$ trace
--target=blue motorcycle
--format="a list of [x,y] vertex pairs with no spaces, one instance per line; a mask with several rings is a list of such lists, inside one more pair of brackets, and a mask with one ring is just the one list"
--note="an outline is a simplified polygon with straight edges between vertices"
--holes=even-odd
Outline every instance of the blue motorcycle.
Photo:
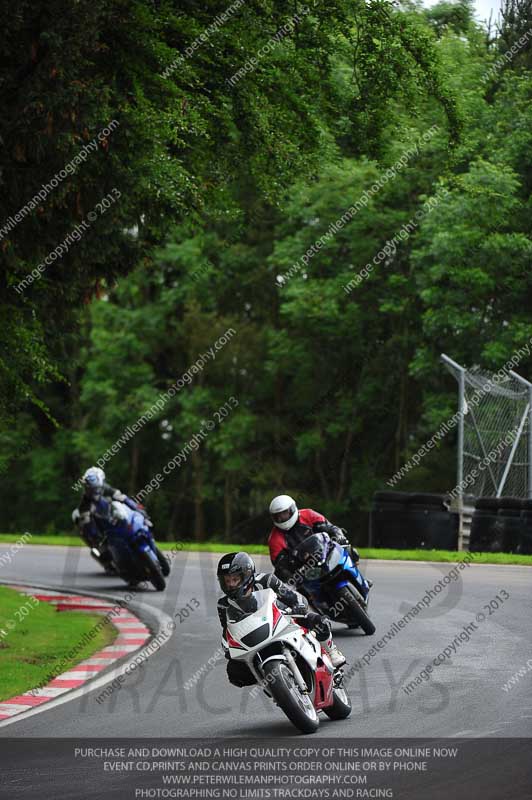
[[294,576],[296,588],[306,595],[319,613],[325,614],[335,621],[346,625],[350,628],[361,628],[366,635],[372,635],[376,629],[367,612],[368,598],[370,586],[353,561],[348,549],[336,543],[325,532],[309,535],[293,552],[295,563],[299,565]]
[[170,564],[164,555],[157,547],[145,518],[142,514],[117,501],[110,502],[103,498],[97,502],[95,511],[104,533],[106,549],[110,552],[115,569],[122,579],[131,586],[135,586],[139,583],[146,580],[150,581],[156,590],[163,591],[166,586],[165,576],[170,573]]

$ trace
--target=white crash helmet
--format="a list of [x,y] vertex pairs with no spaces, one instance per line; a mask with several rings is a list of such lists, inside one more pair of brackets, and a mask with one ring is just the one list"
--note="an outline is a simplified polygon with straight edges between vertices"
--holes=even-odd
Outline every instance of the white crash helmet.
[[269,510],[273,522],[276,527],[282,530],[288,530],[292,528],[298,520],[299,512],[296,504],[293,498],[287,495],[281,495],[274,498],[270,503]]
[[95,467],[89,467],[84,474],[82,478],[85,487],[94,495],[99,494],[103,488],[105,480],[105,473],[101,468]]

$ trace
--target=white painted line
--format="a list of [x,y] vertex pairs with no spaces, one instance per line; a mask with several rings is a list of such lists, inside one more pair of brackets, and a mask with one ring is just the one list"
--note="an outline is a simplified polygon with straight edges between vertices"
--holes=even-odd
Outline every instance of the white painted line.
[[83,660],[83,665],[103,665],[113,663],[117,660],[116,657],[94,657],[87,659]]
[[0,703],[0,714],[4,714],[15,715],[21,712],[32,708],[32,706],[28,704]]
[[131,621],[123,622],[119,619],[114,620],[114,624],[120,629],[126,630],[129,628],[134,628],[140,630],[148,631],[149,632],[145,625],[143,627],[142,623]]
[[123,644],[125,645],[115,645],[106,647],[102,652],[125,651],[132,652],[139,649],[140,645]]
[[86,680],[95,676],[98,672],[83,670],[79,669],[74,669],[71,671],[69,671],[57,676],[57,680]]
[[31,690],[31,693],[27,692],[25,694],[29,696],[36,697],[55,697],[59,695],[69,691],[69,688],[55,687],[50,686]]
[[[97,606],[103,608],[111,608],[108,604],[94,598],[79,596],[61,595],[57,595],[57,602],[63,604],[75,606],[82,605]],[[36,594],[41,594],[41,592],[36,592]],[[47,596],[53,596],[52,594]]]

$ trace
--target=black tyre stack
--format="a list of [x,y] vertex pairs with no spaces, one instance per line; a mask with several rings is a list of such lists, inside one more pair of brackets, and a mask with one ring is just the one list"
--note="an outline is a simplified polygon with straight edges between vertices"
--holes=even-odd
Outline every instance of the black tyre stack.
[[513,497],[487,497],[477,499],[472,522],[470,540],[470,550],[474,552],[505,552],[521,554],[532,554],[532,501]]
[[521,536],[521,554],[532,555],[532,500],[523,500],[522,521],[523,522]]
[[502,543],[502,526],[501,521],[498,515],[499,499],[491,497],[478,498],[475,503],[475,508],[471,523],[469,547],[470,551],[475,552],[493,552],[495,547],[500,550]]
[[523,510],[524,502],[522,498],[506,497],[501,497],[498,513],[502,529],[502,551],[514,553],[520,552],[523,521],[521,515]]
[[411,538],[411,530],[408,518],[407,505],[411,494],[391,491],[379,491],[374,494],[372,507],[370,515],[370,546],[375,547],[385,547],[401,549],[405,549],[414,546],[410,544]]
[[370,518],[371,546],[404,549],[437,549],[458,550],[458,515],[450,512],[448,508],[447,496],[443,494],[429,493],[407,493],[380,491],[375,493]]

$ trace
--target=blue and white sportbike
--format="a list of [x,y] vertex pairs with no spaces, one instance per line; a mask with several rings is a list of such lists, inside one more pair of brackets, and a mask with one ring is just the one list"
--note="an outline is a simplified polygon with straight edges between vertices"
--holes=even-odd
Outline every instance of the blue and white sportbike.
[[335,621],[346,625],[350,628],[361,628],[367,636],[375,633],[375,626],[367,614],[368,599],[370,584],[363,576],[352,559],[349,550],[333,541],[327,533],[317,533],[309,536],[296,548],[293,554],[298,568],[294,576],[297,586],[308,598],[319,613],[325,614]]
[[143,581],[150,581],[156,590],[161,591],[166,587],[165,577],[170,573],[170,564],[164,555],[157,547],[151,531],[143,514],[130,508],[120,501],[111,501],[101,498],[96,504],[103,527],[106,547],[111,554],[114,567],[122,579],[132,587]]

